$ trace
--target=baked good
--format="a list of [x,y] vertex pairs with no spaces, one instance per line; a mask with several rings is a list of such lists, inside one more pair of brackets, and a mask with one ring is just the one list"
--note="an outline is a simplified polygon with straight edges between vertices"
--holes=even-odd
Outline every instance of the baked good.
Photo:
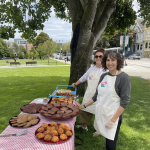
[[71,131],[71,127],[69,126],[65,126],[64,130],[65,128],[65,131]]
[[64,133],[64,129],[60,127],[58,129],[58,134],[60,135]]
[[72,136],[72,132],[70,131],[66,131],[65,135],[66,134],[68,136]]
[[47,141],[51,141],[52,137],[51,135],[45,135],[44,140]]
[[36,136],[39,140],[40,139],[44,138],[44,134],[42,133],[37,133]]
[[57,130],[51,130],[51,132],[50,132],[52,136],[57,136],[58,134]]
[[68,109],[67,107],[63,107],[59,109],[63,111],[69,110]]
[[57,126],[57,123],[53,121],[51,122],[51,126]]
[[44,127],[39,127],[41,128],[37,128],[39,129],[37,130],[39,133],[44,132]]
[[41,127],[45,128],[49,126],[48,125],[47,123],[42,123]]
[[60,137],[61,140],[66,140],[67,139],[67,135],[65,134],[61,134]]
[[48,113],[53,115],[53,113],[54,115],[56,111],[49,110]]
[[51,141],[56,143],[56,142],[60,141],[59,140],[58,136],[53,136],[51,140]]
[[63,114],[65,112],[61,110],[62,111],[57,111],[57,114]]
[[62,105],[60,106],[67,106],[67,103],[65,102],[60,104]]

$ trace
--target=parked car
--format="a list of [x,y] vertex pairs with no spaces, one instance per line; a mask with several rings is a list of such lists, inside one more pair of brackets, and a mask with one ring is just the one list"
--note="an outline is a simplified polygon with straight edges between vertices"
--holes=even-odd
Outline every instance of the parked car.
[[135,60],[136,59],[140,60],[141,57],[140,54],[133,54],[129,56],[128,59],[132,59]]

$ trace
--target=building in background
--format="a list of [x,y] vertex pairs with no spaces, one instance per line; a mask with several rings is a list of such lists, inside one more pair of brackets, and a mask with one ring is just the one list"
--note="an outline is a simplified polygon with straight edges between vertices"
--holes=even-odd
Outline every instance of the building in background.
[[141,57],[143,57],[144,47],[144,40],[143,39],[144,29],[145,27],[140,23],[144,20],[143,19],[139,19],[139,18],[135,21],[135,25],[131,27],[131,28],[135,30],[134,39],[134,40],[131,47],[131,51],[135,53],[136,54],[140,54]]
[[143,57],[148,58],[150,58],[150,28],[146,28],[145,26],[144,31],[144,35],[143,40],[145,44],[144,43],[144,48]]
[[14,42],[19,45],[23,45],[26,50],[27,48],[27,44],[29,44],[27,40],[21,39],[14,39]]
[[29,52],[33,46],[33,44],[27,44],[26,46],[27,48],[28,53]]

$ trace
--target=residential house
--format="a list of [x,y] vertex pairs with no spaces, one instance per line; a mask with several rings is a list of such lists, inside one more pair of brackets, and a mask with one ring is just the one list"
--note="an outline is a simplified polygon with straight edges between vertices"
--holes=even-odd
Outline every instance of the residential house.
[[135,21],[135,25],[131,27],[131,28],[135,30],[134,40],[131,46],[131,51],[135,53],[136,54],[140,54],[143,58],[144,46],[144,42],[143,38],[144,30],[144,26],[140,23],[144,20],[143,19],[139,19],[139,18]]
[[144,47],[143,57],[148,58],[150,58],[150,28],[146,28],[145,26],[144,31],[144,36],[143,40],[145,44]]

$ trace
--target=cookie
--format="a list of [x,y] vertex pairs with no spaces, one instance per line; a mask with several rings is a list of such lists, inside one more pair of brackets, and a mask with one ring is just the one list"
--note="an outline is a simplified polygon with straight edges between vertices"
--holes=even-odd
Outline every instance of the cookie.
[[27,124],[25,123],[27,122],[20,124],[18,124],[18,127],[21,127]]
[[22,126],[24,127],[28,127],[31,126],[31,122],[27,122],[26,125]]
[[17,119],[17,123],[19,123],[19,124],[27,122],[27,118],[19,118],[21,119]]
[[34,125],[38,123],[39,119],[34,119],[30,121],[32,126],[33,125]]

